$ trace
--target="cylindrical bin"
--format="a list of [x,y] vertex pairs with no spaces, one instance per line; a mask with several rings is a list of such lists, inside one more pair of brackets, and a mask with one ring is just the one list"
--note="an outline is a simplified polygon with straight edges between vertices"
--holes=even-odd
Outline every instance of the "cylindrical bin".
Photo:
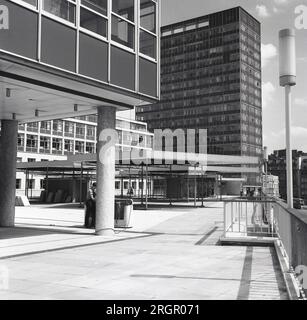
[[118,228],[132,228],[132,219],[131,221],[133,210],[133,201],[130,199],[122,199],[120,200],[115,200],[115,213],[114,217],[115,221],[115,227]]

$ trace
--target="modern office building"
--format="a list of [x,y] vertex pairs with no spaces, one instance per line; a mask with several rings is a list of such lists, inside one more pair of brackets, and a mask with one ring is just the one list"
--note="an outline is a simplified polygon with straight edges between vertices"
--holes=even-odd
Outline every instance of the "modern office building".
[[238,7],[232,9],[185,21],[162,27],[161,36],[161,101],[146,107],[136,107],[137,119],[148,123],[149,130],[160,129],[208,129],[208,153],[215,154],[255,156],[259,158],[262,154],[262,113],[261,80],[261,36],[260,23],[242,8]]
[[[26,124],[20,124],[18,132],[18,145],[17,162],[38,162],[43,161],[66,160],[68,156],[79,154],[96,154],[97,132],[97,115],[90,115],[60,120],[54,120],[30,123]],[[118,133],[118,142],[116,145],[119,151],[124,152],[133,148],[144,150],[151,150],[153,143],[153,135],[147,131],[147,124],[128,119],[117,117],[116,124],[116,129]],[[44,183],[45,175],[30,175],[27,180],[25,173],[17,172],[16,181],[16,195],[26,195],[31,198],[37,198],[45,188]]]
[[[292,150],[293,168],[293,192],[294,198],[303,198],[307,205],[307,153],[302,152],[304,151]],[[274,175],[279,177],[279,183],[280,195],[282,199],[287,200],[287,189],[286,166],[286,150],[278,150],[273,152],[273,154],[269,155],[268,162],[268,172]]]
[[[0,176],[6,183],[0,183],[0,226],[13,226],[16,178],[16,157],[18,124],[69,118],[98,113],[97,129],[99,137],[105,128],[116,130],[116,111],[132,109],[136,105],[142,105],[158,101],[160,93],[160,13],[158,0],[0,0],[1,15],[0,44],[0,90],[1,94],[0,109],[1,128],[0,145]],[[100,140],[97,146],[99,158],[97,158],[97,234],[101,235],[113,232],[114,226],[114,199],[115,159],[100,152],[106,143]],[[60,148],[60,141],[52,143],[52,148]],[[35,137],[32,143],[35,149]],[[48,150],[48,138],[45,145]],[[72,146],[66,145],[68,151]]]

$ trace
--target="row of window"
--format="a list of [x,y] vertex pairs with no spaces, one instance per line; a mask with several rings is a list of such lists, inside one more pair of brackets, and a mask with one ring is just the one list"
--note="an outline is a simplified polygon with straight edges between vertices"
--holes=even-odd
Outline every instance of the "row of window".
[[[111,0],[111,9],[108,9],[108,0],[80,0],[79,25],[81,30],[88,32],[93,35],[107,39],[109,38],[108,31],[108,25],[111,25],[111,40],[131,49],[135,50],[135,34],[137,18],[135,14],[136,10],[136,0]],[[139,51],[143,54],[155,59],[157,58],[157,23],[156,19],[157,13],[157,3],[153,0],[139,0],[140,19],[139,36]],[[76,0],[42,0],[42,8],[43,12],[78,27],[77,20],[77,5]],[[37,8],[38,4],[37,0],[21,0]],[[111,11],[110,19],[108,12]],[[110,24],[107,22],[111,19]]]
[[[57,154],[61,155],[63,154],[86,153],[96,153],[96,142],[89,142],[59,138],[26,134],[18,133],[18,150],[21,151],[40,153],[53,154]],[[141,147],[152,148],[153,141],[152,136],[147,136],[140,134],[136,133],[124,132],[119,132],[119,139],[118,144],[125,146],[136,146]]]

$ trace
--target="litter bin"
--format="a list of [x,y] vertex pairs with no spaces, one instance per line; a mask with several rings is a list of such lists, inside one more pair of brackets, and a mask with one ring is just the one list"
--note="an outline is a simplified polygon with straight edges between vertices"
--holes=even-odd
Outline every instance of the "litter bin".
[[118,199],[116,200],[115,201],[115,210],[114,219],[115,227],[118,228],[132,228],[132,222],[133,204],[133,200],[131,199]]

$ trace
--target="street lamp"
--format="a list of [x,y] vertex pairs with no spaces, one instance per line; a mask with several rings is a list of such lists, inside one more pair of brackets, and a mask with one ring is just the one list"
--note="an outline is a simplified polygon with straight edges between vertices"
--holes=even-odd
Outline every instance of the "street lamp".
[[296,85],[296,59],[295,36],[295,31],[292,29],[284,29],[279,32],[279,58],[280,80],[280,86],[285,87],[285,98],[286,120],[286,146],[287,178],[287,198],[288,208],[293,208],[293,182],[292,159],[291,132],[291,86]]

